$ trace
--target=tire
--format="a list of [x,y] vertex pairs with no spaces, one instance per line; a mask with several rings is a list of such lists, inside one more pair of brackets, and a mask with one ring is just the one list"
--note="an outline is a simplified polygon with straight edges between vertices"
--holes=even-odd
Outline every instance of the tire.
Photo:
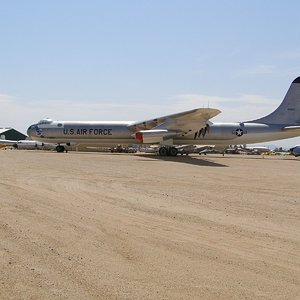
[[56,148],[56,151],[59,153],[61,153],[65,151],[65,147],[60,145],[59,144]]
[[169,150],[169,155],[172,156],[177,156],[178,152],[178,149],[174,147],[171,147]]
[[159,155],[162,156],[167,156],[168,154],[168,149],[165,147],[161,147],[159,150]]

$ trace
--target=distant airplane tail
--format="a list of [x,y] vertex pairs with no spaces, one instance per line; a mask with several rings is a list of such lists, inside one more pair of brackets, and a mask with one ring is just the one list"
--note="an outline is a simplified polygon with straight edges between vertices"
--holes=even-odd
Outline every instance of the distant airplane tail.
[[250,121],[253,123],[276,124],[285,125],[290,125],[300,126],[300,77],[297,77],[292,83],[287,93],[282,102],[276,110],[270,114],[262,118],[256,120]]

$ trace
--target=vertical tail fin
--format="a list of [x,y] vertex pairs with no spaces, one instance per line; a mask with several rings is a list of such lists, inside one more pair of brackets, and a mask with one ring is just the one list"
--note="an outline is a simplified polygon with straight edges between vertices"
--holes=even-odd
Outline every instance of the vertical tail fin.
[[300,125],[300,77],[297,77],[292,83],[287,93],[282,102],[276,110],[270,114],[262,118],[254,120],[250,122],[257,123],[273,124],[292,125]]

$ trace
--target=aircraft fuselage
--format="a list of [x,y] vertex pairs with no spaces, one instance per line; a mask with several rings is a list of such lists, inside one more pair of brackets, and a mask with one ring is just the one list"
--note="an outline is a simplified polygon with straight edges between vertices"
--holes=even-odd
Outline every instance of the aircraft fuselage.
[[[134,133],[128,128],[134,122],[82,122],[60,121],[52,121],[48,124],[36,124],[29,127],[28,134],[34,139],[48,143],[67,144],[99,145],[108,146],[119,144],[127,145],[130,144],[138,144],[139,141],[135,139]],[[248,144],[288,138],[297,136],[299,134],[294,132],[288,132],[281,130],[285,125],[276,125],[253,123],[210,123],[206,127],[185,136],[176,136],[172,141],[174,145],[191,144],[195,145],[206,144],[220,145],[237,144]]]

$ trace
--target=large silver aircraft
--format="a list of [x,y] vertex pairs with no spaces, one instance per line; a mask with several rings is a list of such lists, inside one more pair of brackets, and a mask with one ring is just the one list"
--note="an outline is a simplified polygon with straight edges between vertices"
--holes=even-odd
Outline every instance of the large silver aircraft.
[[200,108],[165,116],[139,122],[132,121],[116,122],[109,122],[89,121],[85,122],[77,121],[54,121],[50,119],[45,119],[29,127],[27,133],[32,139],[57,144],[56,149],[57,152],[64,152],[67,146],[110,146],[118,144],[126,145],[131,144],[160,144],[159,153],[162,156],[168,155],[175,156],[179,153],[175,145],[214,145],[226,148],[226,146],[234,144],[249,144],[289,138],[295,137],[300,135],[300,77],[298,77],[292,83],[283,101],[275,111],[268,115],[259,119],[245,122],[227,123],[216,123],[209,120],[220,113],[219,109],[205,108]]

